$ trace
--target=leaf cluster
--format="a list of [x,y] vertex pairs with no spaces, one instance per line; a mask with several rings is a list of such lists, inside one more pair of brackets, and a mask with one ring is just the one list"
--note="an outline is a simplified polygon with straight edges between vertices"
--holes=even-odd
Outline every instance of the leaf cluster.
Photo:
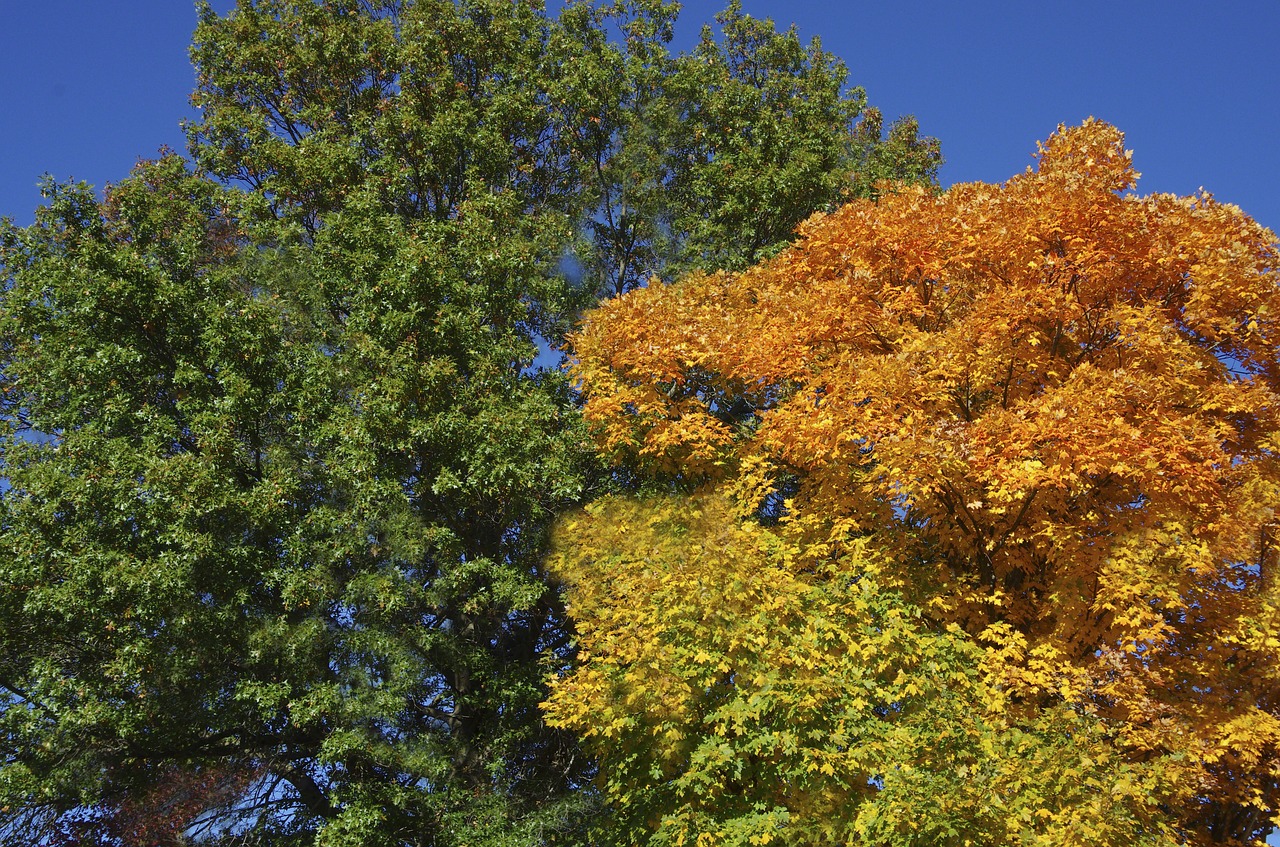
[[882,581],[883,560],[869,544],[858,544],[834,561],[790,533],[762,527],[723,491],[682,498],[606,499],[561,524],[549,564],[571,582],[567,604],[579,623],[579,667],[556,681],[545,707],[551,724],[575,729],[599,754],[605,798],[616,812],[599,836],[608,843],[757,845],[762,844],[1177,844],[1160,811],[1174,793],[1164,762],[1129,762],[1114,750],[1104,721],[1059,704],[1028,720],[1019,718],[990,653],[956,626],[935,628],[923,611]]
[[[226,806],[193,776],[215,767],[252,775],[219,824],[257,832],[410,833],[433,838],[459,831],[454,815],[506,818],[537,813],[547,796],[563,797],[577,773],[570,741],[537,729],[543,653],[564,649],[563,618],[537,564],[551,515],[578,496],[591,468],[561,377],[523,375],[535,349],[515,290],[534,275],[520,242],[496,240],[500,204],[445,232],[430,221],[409,229],[393,216],[349,217],[295,249],[245,246],[243,198],[187,171],[174,156],[146,166],[99,203],[85,188],[59,189],[33,228],[5,231],[5,264],[15,275],[4,297],[5,442],[3,686],[4,804],[27,833],[62,825],[86,806],[102,807],[108,823],[179,770],[202,814]],[[474,790],[492,791],[507,801],[472,804]]]
[[742,267],[790,238],[799,220],[859,188],[869,173],[932,182],[937,146],[906,123],[885,138],[834,58],[731,7],[690,56],[667,51],[677,5],[656,0],[568,4],[556,15],[526,0],[242,0],[224,17],[202,2],[192,52],[200,117],[187,126],[191,163],[171,154],[144,164],[100,198],[88,186],[47,184],[48,204],[29,228],[0,227],[0,457],[0,842],[128,844],[190,836],[210,843],[419,845],[542,844],[578,840],[599,806],[592,763],[572,733],[543,723],[547,672],[565,669],[575,649],[559,593],[543,562],[554,517],[613,484],[593,453],[568,377],[539,365],[573,317],[602,290],[621,291],[694,264]]
[[573,337],[574,371],[586,394],[584,413],[603,452],[622,464],[694,485],[725,481],[749,508],[781,513],[791,531],[839,559],[870,537],[885,556],[882,580],[924,611],[932,625],[999,647],[1003,691],[1032,723],[1062,708],[1098,720],[1115,756],[1132,764],[1165,761],[1178,786],[1164,818],[1189,843],[1245,843],[1265,832],[1278,802],[1275,529],[1280,467],[1277,463],[1280,285],[1276,237],[1235,207],[1201,196],[1137,196],[1131,157],[1114,127],[1092,120],[1058,132],[1041,146],[1038,167],[998,185],[964,184],[937,195],[921,188],[884,186],[878,195],[806,221],[795,246],[740,273],[692,274],[670,287],[653,286],[600,306]]

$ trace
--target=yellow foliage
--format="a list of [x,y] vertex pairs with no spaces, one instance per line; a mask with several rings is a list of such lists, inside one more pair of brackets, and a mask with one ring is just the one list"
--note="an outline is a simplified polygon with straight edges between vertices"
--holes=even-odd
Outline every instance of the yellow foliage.
[[[973,843],[1015,843],[1025,832],[1055,844],[1070,831],[1094,844],[1168,844],[1170,835],[1154,813],[1173,788],[1164,762],[1133,766],[1111,754],[1102,722],[1060,706],[1028,718],[1010,706],[1018,693],[1006,652],[985,649],[956,626],[935,630],[918,610],[875,581],[874,553],[865,549],[835,560],[815,561],[796,541],[740,515],[739,503],[721,493],[705,493],[691,497],[601,501],[561,527],[549,565],[566,582],[569,611],[580,623],[580,664],[574,672],[554,681],[545,709],[550,725],[576,730],[600,757],[602,780],[624,842],[659,844],[871,843],[934,844],[961,833]],[[1003,643],[1018,657],[1026,646],[1018,634],[993,626],[986,640]],[[1032,666],[1045,684],[1074,683],[1046,658]]]
[[[998,185],[965,184],[936,195],[922,188],[898,189],[805,222],[795,247],[741,274],[696,275],[610,301],[589,315],[572,341],[587,416],[605,453],[662,475],[722,483],[737,501],[735,520],[773,493],[771,510],[787,514],[780,534],[724,517],[718,536],[696,521],[689,537],[714,540],[696,555],[665,541],[646,582],[609,557],[570,566],[590,661],[634,668],[643,654],[656,666],[629,681],[645,688],[626,720],[652,721],[655,749],[666,749],[665,726],[688,720],[697,692],[712,692],[740,664],[733,649],[766,657],[785,684],[823,686],[839,654],[876,667],[878,653],[853,635],[823,631],[824,648],[773,656],[770,630],[756,616],[812,615],[809,571],[856,558],[856,546],[874,538],[874,582],[926,613],[927,630],[982,645],[990,695],[1047,732],[1046,715],[1096,718],[1116,768],[1160,760],[1182,799],[1169,818],[1189,844],[1259,830],[1280,803],[1280,607],[1274,576],[1280,482],[1280,262],[1274,234],[1213,197],[1137,196],[1131,157],[1115,128],[1093,120],[1058,132],[1042,145],[1038,167]],[[662,596],[689,621],[687,674],[658,636],[665,621],[638,613],[634,598]],[[600,713],[573,715],[562,686],[551,701],[558,721],[592,732]],[[890,652],[905,672],[902,697],[929,696],[915,666]],[[1090,841],[1065,809],[1030,816]],[[858,592],[822,596],[856,618]],[[744,575],[747,561],[768,569],[769,585]],[[592,711],[617,698],[583,697],[575,708]],[[824,786],[837,763],[813,758]],[[713,651],[707,638],[731,639]]]

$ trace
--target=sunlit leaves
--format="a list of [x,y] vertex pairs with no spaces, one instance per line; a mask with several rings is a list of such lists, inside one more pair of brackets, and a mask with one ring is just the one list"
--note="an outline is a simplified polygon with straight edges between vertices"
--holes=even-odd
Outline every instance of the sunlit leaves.
[[575,729],[601,757],[602,783],[617,816],[611,822],[623,843],[812,844],[1062,843],[1076,838],[1095,844],[1169,844],[1169,835],[1154,813],[1170,789],[1161,764],[1126,763],[1108,744],[1103,722],[1061,706],[1023,721],[1009,702],[998,659],[955,626],[935,630],[922,612],[879,581],[879,557],[862,543],[840,559],[814,559],[809,547],[743,516],[728,496],[708,494],[687,498],[601,501],[564,521],[549,565],[570,583],[568,607],[579,623],[579,668],[556,682],[546,708],[551,724]]
[[1276,804],[1277,749],[1269,725],[1277,711],[1274,523],[1280,473],[1276,453],[1280,294],[1275,236],[1239,210],[1205,195],[1189,198],[1132,194],[1137,176],[1118,130],[1093,120],[1058,132],[1041,147],[1039,166],[1000,185],[960,184],[941,195],[901,186],[805,223],[797,246],[740,274],[696,275],[607,303],[589,316],[574,339],[575,367],[598,442],[611,456],[688,484],[748,474],[752,508],[772,477],[791,533],[840,556],[865,534],[885,551],[881,583],[898,587],[939,627],[955,624],[972,637],[1017,632],[1021,649],[1001,652],[1005,686],[1046,715],[1060,704],[1103,721],[1118,757],[1134,763],[1163,755],[1183,797],[1169,821],[1193,839],[1253,837]]

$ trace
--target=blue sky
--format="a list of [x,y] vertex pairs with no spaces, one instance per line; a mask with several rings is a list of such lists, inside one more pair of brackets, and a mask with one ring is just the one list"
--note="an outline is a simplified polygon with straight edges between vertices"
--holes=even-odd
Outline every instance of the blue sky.
[[[1124,129],[1142,177],[1138,190],[1190,193],[1203,186],[1222,200],[1236,203],[1273,230],[1280,226],[1280,61],[1274,57],[1280,34],[1280,4],[1270,0],[1216,3],[1076,0],[1054,4],[985,0],[962,2],[842,2],[743,0],[746,13],[798,26],[804,38],[816,35],[850,66],[850,83],[866,87],[870,100],[890,116],[914,112],[926,133],[940,137],[946,159],[942,181],[1003,180],[1031,164],[1036,143],[1062,122],[1076,123],[1093,114]],[[152,156],[162,145],[183,149],[179,122],[187,113],[193,78],[186,54],[195,8],[184,0],[132,0],[110,4],[91,0],[44,0],[39,3],[7,3],[0,33],[0,214],[28,223],[39,200],[36,183],[42,172],[101,185],[124,177],[138,157]],[[676,41],[686,47],[721,3],[695,0],[686,4]],[[227,9],[233,0],[215,0],[215,8]]]

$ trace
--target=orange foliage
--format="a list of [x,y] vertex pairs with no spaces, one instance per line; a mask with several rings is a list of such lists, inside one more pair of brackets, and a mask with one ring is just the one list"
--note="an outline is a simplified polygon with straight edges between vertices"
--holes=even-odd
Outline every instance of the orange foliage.
[[964,184],[942,193],[886,186],[877,202],[861,201],[804,223],[794,248],[742,274],[697,275],[616,298],[589,315],[572,342],[590,421],[603,450],[620,460],[688,480],[729,480],[753,499],[783,484],[787,532],[838,557],[854,538],[873,538],[890,564],[881,578],[909,593],[940,625],[956,624],[1003,659],[1005,689],[1030,712],[1063,703],[1103,719],[1128,757],[1178,760],[1188,801],[1174,816],[1189,839],[1245,838],[1262,830],[1280,801],[1280,599],[1275,582],[1276,510],[1280,500],[1280,265],[1275,236],[1235,207],[1211,198],[1132,194],[1137,175],[1117,129],[1095,120],[1058,132],[1040,147],[1039,166],[1000,185]]

